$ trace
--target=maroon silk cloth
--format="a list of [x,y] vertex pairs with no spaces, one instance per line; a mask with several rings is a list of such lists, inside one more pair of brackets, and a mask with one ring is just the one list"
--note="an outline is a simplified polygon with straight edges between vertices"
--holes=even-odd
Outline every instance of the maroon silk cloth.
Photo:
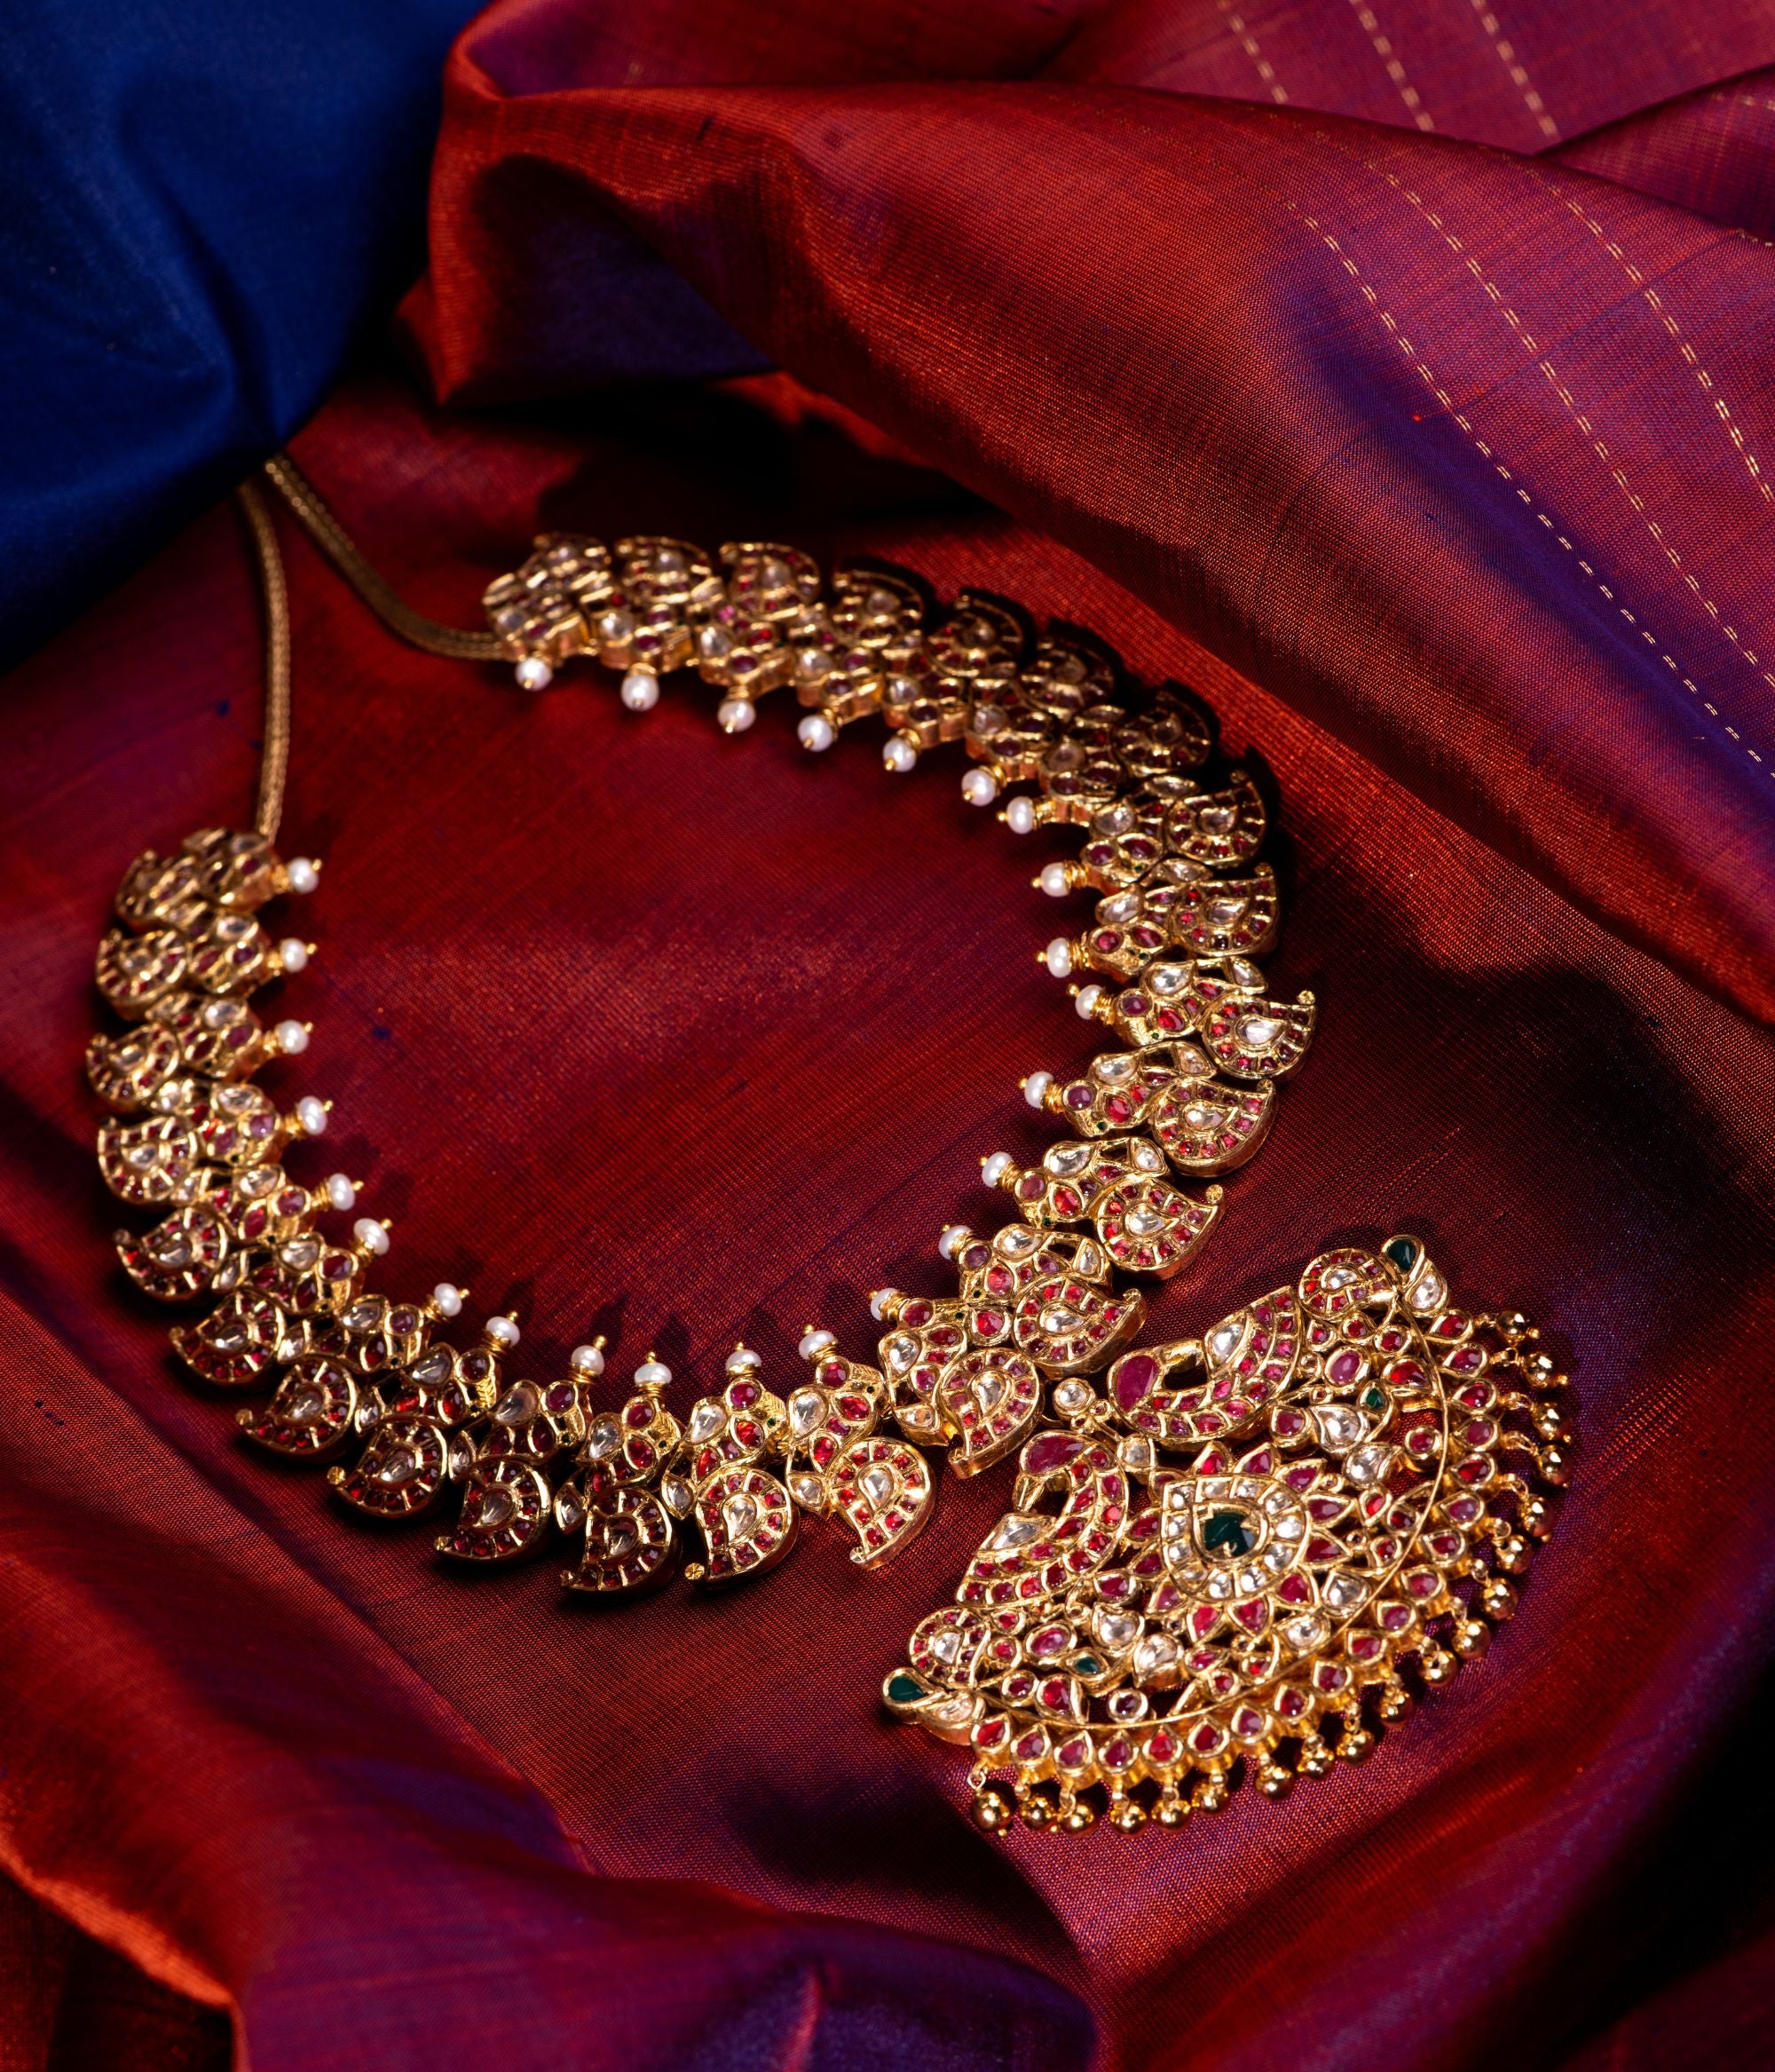
[[[826,557],[865,551],[1101,629],[1142,673],[1195,682],[1279,789],[1289,913],[1274,984],[1318,991],[1322,1033],[1204,1256],[1155,1303],[1166,1334],[1204,1324],[1337,1240],[1421,1230],[1469,1300],[1544,1317],[1577,1378],[1575,1483],[1513,1624],[1363,1768],[1164,1834],[982,1838],[968,1825],[962,1760],[880,1719],[874,1688],[1003,1503],[998,1477],[947,1490],[927,1535],[883,1577],[856,1572],[827,1530],[754,1588],[583,1617],[540,1573],[440,1576],[414,1538],[354,1529],[304,1479],[243,1458],[111,1266],[80,1062],[105,903],[135,850],[249,811],[260,630],[234,519],[217,512],[8,683],[0,717],[7,1186],[0,1203],[0,1848],[14,1884],[0,1927],[0,2066],[210,2064],[232,2032],[254,2072],[334,2068],[1263,2068],[1766,2064],[1774,2055],[1764,1720],[1775,1587],[1768,1348],[1775,1324],[1775,19],[1761,7],[1299,0],[1295,5],[526,4],[484,16],[453,59],[427,279],[406,318],[446,405],[532,399],[522,410],[430,409],[385,375],[338,396],[296,449],[378,563],[421,607],[459,621],[538,527],[791,538]],[[396,1222],[396,1285],[453,1277],[523,1313],[532,1372],[596,1328],[671,1361],[685,1403],[742,1335],[785,1377],[804,1317],[866,1350],[870,1285],[942,1286],[929,1240],[955,1214],[988,1221],[974,1159],[1043,1142],[1014,1080],[1092,1048],[1029,953],[1054,926],[1026,881],[1046,856],[958,803],[952,760],[888,784],[869,740],[802,757],[779,710],[729,742],[693,694],[634,721],[589,671],[527,700],[508,678],[403,649],[295,542],[298,740],[285,846],[328,858],[301,998],[316,1041],[274,1084],[337,1102],[320,1172],[345,1164]],[[619,374],[725,376],[777,362],[802,383],[618,387]]]

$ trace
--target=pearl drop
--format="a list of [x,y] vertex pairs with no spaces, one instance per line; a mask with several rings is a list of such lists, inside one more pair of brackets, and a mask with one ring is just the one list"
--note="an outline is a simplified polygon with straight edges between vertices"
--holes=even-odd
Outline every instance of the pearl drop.
[[1051,897],[1059,898],[1066,896],[1070,890],[1070,880],[1067,866],[1064,863],[1053,862],[1045,866],[1039,874],[1037,882],[1040,890]]
[[279,942],[277,953],[279,961],[285,974],[296,974],[305,969],[310,956],[308,945],[298,938],[289,937]]
[[298,857],[290,860],[287,866],[287,874],[291,890],[299,894],[311,894],[317,889],[320,876],[320,866],[312,859]]
[[1020,835],[1027,834],[1032,831],[1036,824],[1033,803],[1027,796],[1020,795],[1012,799],[1005,810],[1006,823],[1013,832]]
[[813,1362],[835,1343],[833,1334],[827,1331],[816,1329],[804,1334],[798,1342],[798,1354],[805,1360]]
[[1053,1083],[1053,1074],[1045,1071],[1039,1071],[1031,1074],[1024,1080],[1022,1089],[1025,1099],[1031,1107],[1040,1109],[1044,1107],[1046,1095]]
[[515,669],[516,681],[520,688],[530,692],[540,692],[547,688],[553,680],[553,669],[548,661],[539,656],[529,656],[518,660]]
[[274,1039],[280,1049],[287,1055],[298,1055],[309,1047],[309,1032],[302,1024],[293,1020],[286,1020],[278,1024],[274,1031]]
[[316,1096],[304,1096],[296,1104],[296,1116],[299,1127],[306,1136],[318,1136],[325,1133],[329,1119],[326,1104]]
[[724,1361],[724,1372],[733,1375],[742,1375],[761,1365],[760,1355],[749,1348],[740,1345]]
[[957,1248],[973,1234],[966,1226],[955,1225],[945,1228],[938,1238],[937,1248],[940,1254],[946,1261],[952,1260]]
[[1070,974],[1072,968],[1072,951],[1069,941],[1064,937],[1057,937],[1050,941],[1044,951],[1044,958],[1050,973],[1057,978],[1064,978]]
[[898,1297],[899,1292],[896,1288],[888,1287],[872,1292],[869,1299],[869,1306],[872,1316],[876,1321],[883,1321],[888,1305]]
[[652,672],[633,668],[624,676],[620,688],[620,699],[628,709],[638,712],[649,710],[657,704],[659,693],[658,678]]
[[883,746],[881,755],[884,766],[890,773],[903,774],[910,772],[916,764],[918,754],[912,744],[901,735],[892,736]]
[[982,1162],[982,1174],[983,1182],[989,1187],[998,1187],[1004,1176],[1013,1166],[1014,1161],[1010,1154],[1001,1151],[990,1155]]
[[746,731],[753,725],[756,717],[756,708],[749,699],[731,698],[722,701],[717,708],[716,720],[725,732],[734,734]]
[[1076,997],[1075,1003],[1076,1011],[1081,1019],[1090,1020],[1094,1018],[1097,1004],[1102,996],[1104,990],[1100,985],[1092,984],[1081,988]]
[[569,1358],[570,1366],[575,1372],[593,1377],[600,1375],[604,1371],[605,1360],[602,1348],[593,1344],[583,1344],[573,1348]]
[[798,738],[803,747],[811,752],[819,753],[830,748],[836,738],[836,731],[830,721],[822,714],[813,713],[802,718],[797,728]]
[[454,1284],[441,1282],[433,1288],[430,1300],[432,1307],[440,1317],[448,1319],[460,1316],[463,1304],[462,1293]]
[[324,1184],[328,1205],[340,1213],[349,1212],[355,1205],[358,1190],[346,1174],[336,1173],[328,1177]]
[[650,1359],[635,1368],[634,1379],[638,1387],[644,1388],[654,1386],[663,1387],[669,1383],[673,1372],[665,1363]]
[[369,1218],[360,1218],[353,1226],[353,1236],[359,1245],[375,1256],[385,1256],[390,1247],[390,1238],[387,1231],[382,1223]]
[[520,1339],[520,1329],[515,1319],[508,1316],[498,1315],[488,1317],[484,1326],[485,1334],[494,1345],[508,1350],[516,1346]]
[[961,792],[965,802],[977,807],[988,806],[998,796],[998,783],[990,771],[977,767],[965,773],[961,780]]

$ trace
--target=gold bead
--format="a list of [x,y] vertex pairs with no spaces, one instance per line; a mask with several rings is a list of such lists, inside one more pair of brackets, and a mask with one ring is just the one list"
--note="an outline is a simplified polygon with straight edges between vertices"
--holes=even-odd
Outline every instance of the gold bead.
[[1543,1497],[1534,1497],[1522,1507],[1522,1522],[1524,1530],[1533,1539],[1544,1540],[1551,1534],[1554,1522],[1554,1506],[1550,1499]]
[[1094,1807],[1087,1801],[1075,1799],[1062,1814],[1061,1823],[1063,1831],[1075,1834],[1088,1831],[1095,1823],[1097,1816]]
[[1195,1811],[1205,1814],[1212,1814],[1224,1808],[1228,1799],[1228,1790],[1223,1775],[1219,1772],[1208,1772],[1198,1779],[1192,1791],[1192,1802]]
[[1376,1736],[1359,1725],[1345,1731],[1337,1743],[1337,1754],[1338,1760],[1352,1763],[1365,1762],[1377,1745]]
[[1381,1720],[1387,1724],[1396,1724],[1408,1718],[1414,1709],[1415,1702],[1409,1690],[1402,1682],[1394,1680],[1384,1687],[1377,1702],[1377,1710]]
[[1456,1653],[1464,1660],[1477,1660],[1485,1654],[1491,1641],[1491,1630],[1481,1619],[1471,1619],[1459,1622],[1454,1629],[1453,1643]]
[[1420,1673],[1426,1683],[1434,1688],[1450,1681],[1458,1670],[1459,1664],[1456,1657],[1445,1649],[1425,1649],[1420,1659]]
[[1055,1802],[1044,1792],[1032,1791],[1022,1798],[1018,1807],[1018,1816],[1025,1826],[1034,1831],[1043,1831],[1053,1826],[1057,1818]]
[[1010,1823],[1014,1809],[1011,1796],[1002,1786],[988,1785],[979,1790],[973,1802],[970,1814],[976,1827],[985,1833],[1001,1832]]
[[1131,1833],[1137,1831],[1146,1824],[1148,1815],[1139,1802],[1132,1798],[1120,1798],[1113,1803],[1108,1817],[1110,1824],[1119,1832]]
[[1502,1622],[1511,1617],[1517,1608],[1518,1594],[1514,1586],[1506,1579],[1498,1577],[1487,1583],[1481,1594],[1481,1604],[1487,1617],[1494,1621]]
[[1274,1802],[1280,1802],[1292,1791],[1295,1782],[1294,1773],[1280,1764],[1272,1762],[1264,1764],[1258,1775],[1258,1787],[1265,1797]]
[[1509,1535],[1496,1543],[1496,1556],[1500,1566],[1506,1573],[1514,1575],[1525,1573],[1532,1564],[1532,1550],[1526,1540],[1516,1535]]
[[1539,1465],[1541,1475],[1545,1481],[1555,1487],[1563,1487],[1569,1479],[1570,1467],[1568,1457],[1565,1450],[1557,1445],[1547,1445],[1542,1449]]
[[1162,1827],[1172,1830],[1180,1827],[1188,1820],[1192,1809],[1189,1804],[1179,1797],[1174,1785],[1167,1785],[1162,1792],[1152,1818]]
[[1316,1780],[1330,1774],[1335,1763],[1333,1751],[1316,1732],[1303,1738],[1297,1761],[1297,1774]]

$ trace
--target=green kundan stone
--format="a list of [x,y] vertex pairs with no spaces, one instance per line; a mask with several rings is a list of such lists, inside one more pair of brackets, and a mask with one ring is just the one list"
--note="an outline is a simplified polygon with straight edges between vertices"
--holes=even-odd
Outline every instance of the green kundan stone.
[[1385,1257],[1402,1272],[1409,1272],[1418,1258],[1418,1247],[1411,1239],[1400,1237],[1389,1241],[1384,1248]]
[[1203,1530],[1203,1544],[1211,1552],[1225,1551],[1235,1557],[1248,1553],[1255,1544],[1255,1537],[1239,1513],[1228,1510],[1217,1512],[1211,1515]]
[[901,1704],[911,1704],[927,1696],[925,1687],[914,1677],[903,1670],[891,1675],[887,1683],[886,1694],[890,1702]]

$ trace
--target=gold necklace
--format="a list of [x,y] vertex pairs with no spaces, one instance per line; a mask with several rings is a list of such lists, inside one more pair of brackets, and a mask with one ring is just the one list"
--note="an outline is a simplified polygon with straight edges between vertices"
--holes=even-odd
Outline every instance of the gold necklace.
[[1098,894],[1093,924],[1039,953],[1085,1016],[1124,1040],[1069,1082],[1031,1074],[1024,1096],[1074,1131],[1026,1171],[1000,1153],[981,1162],[1020,1217],[988,1238],[955,1224],[938,1243],[959,1285],[948,1299],[877,1290],[880,1366],[845,1359],[825,1330],[801,1333],[809,1377],[777,1395],[744,1345],[682,1421],[664,1405],[671,1372],[650,1352],[620,1409],[598,1407],[604,1340],[575,1348],[558,1380],[504,1380],[518,1322],[495,1315],[466,1350],[438,1335],[467,1298],[446,1283],[416,1303],[366,1288],[389,1226],[365,1216],[335,1240],[320,1219],[355,1209],[359,1186],[340,1174],[311,1189],[283,1172],[285,1147],[326,1130],[327,1105],[309,1095],[281,1114],[253,1073],[307,1047],[306,1024],[258,1020],[248,996],[304,969],[313,945],[266,934],[257,910],[319,884],[320,865],[274,852],[290,748],[290,631],[276,528],[257,491],[242,488],[268,620],[264,750],[253,830],[205,829],[130,866],[97,961],[99,991],[131,1029],[93,1038],[87,1069],[104,1103],[99,1165],[114,1194],[163,1218],[116,1241],[126,1272],[154,1299],[218,1304],[171,1338],[183,1361],[212,1386],[269,1393],[237,1412],[245,1438],[282,1457],[323,1462],[337,1498],[368,1517],[409,1521],[461,1506],[433,1542],[443,1557],[485,1568],[541,1551],[557,1533],[578,1551],[566,1587],[615,1599],[684,1575],[712,1586],[766,1571],[789,1553],[802,1513],[843,1520],[865,1569],[893,1559],[931,1514],[934,1452],[965,1476],[1019,1453],[1014,1505],[882,1687],[888,1710],[973,1750],[976,1819],[1080,1831],[1103,1809],[1124,1830],[1220,1804],[1242,1766],[1271,1797],[1372,1747],[1373,1728],[1485,1648],[1565,1474],[1557,1374],[1524,1319],[1464,1314],[1416,1238],[1337,1250],[1196,1339],[1135,1349],[1146,1301],[1116,1273],[1164,1278],[1195,1255],[1219,1219],[1224,1174],[1256,1153],[1314,1031],[1314,998],[1270,999],[1256,964],[1279,924],[1263,797],[1242,771],[1206,785],[1212,728],[1179,686],[1138,696],[1111,652],[1087,636],[1032,629],[999,600],[970,591],[941,613],[897,570],[842,569],[827,594],[813,562],[785,545],[730,544],[715,558],[681,541],[549,536],[485,594],[491,632],[465,634],[415,614],[384,584],[288,460],[265,471],[295,515],[392,631],[435,653],[509,660],[531,692],[581,654],[620,671],[623,704],[648,710],[666,673],[694,666],[730,734],[750,728],[763,694],[793,686],[803,746],[823,752],[855,721],[885,718],[889,771],[957,739],[970,752],[963,797],[992,804],[1011,828],[1080,827],[1081,854],[1038,872],[1041,890]]

